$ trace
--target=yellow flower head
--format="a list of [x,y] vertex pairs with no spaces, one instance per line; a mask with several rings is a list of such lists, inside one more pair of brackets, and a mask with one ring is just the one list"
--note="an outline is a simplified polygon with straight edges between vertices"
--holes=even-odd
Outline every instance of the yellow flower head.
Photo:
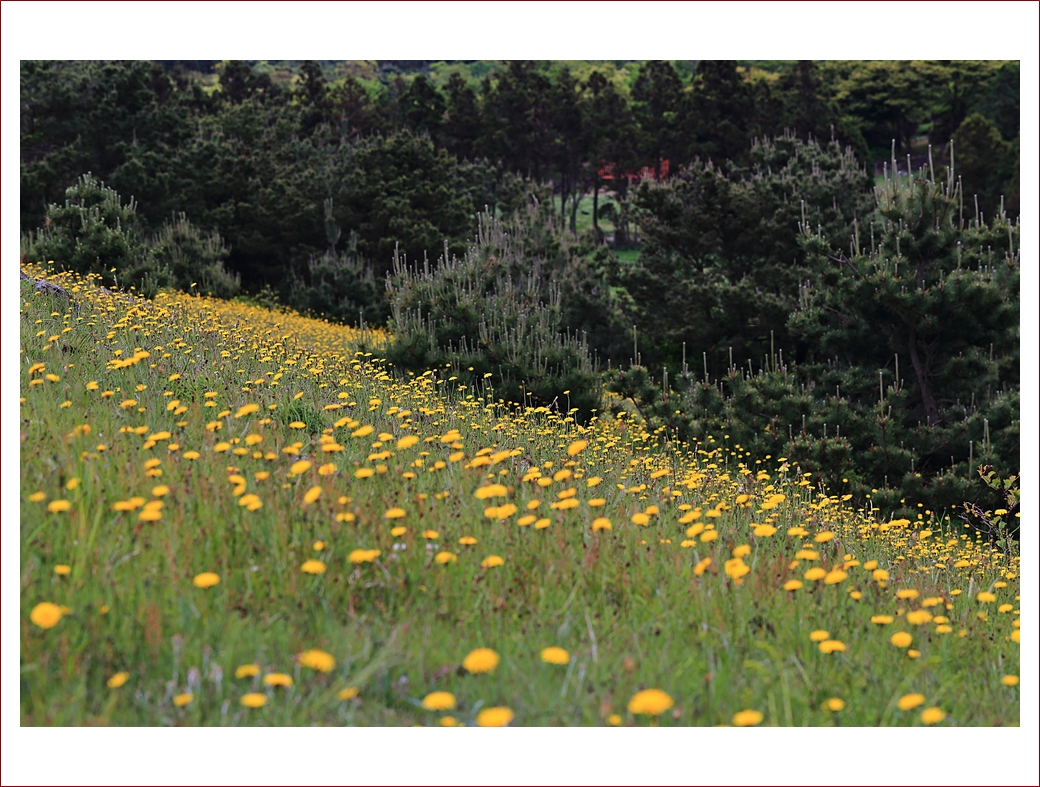
[[243,695],[240,700],[240,704],[245,707],[254,709],[263,707],[267,701],[267,697],[262,693],[253,692]]
[[484,673],[488,673],[494,670],[500,662],[500,657],[494,650],[487,648],[479,648],[470,652],[463,660],[463,667],[469,672],[475,674]]
[[336,661],[332,655],[324,651],[317,649],[312,649],[300,653],[298,657],[300,664],[315,670],[325,673],[331,672],[335,667]]
[[444,691],[436,691],[426,695],[422,701],[422,707],[428,710],[441,711],[454,709],[456,706],[456,698],[452,693]]
[[890,639],[891,644],[899,648],[907,648],[912,642],[912,636],[906,632],[901,631],[893,634]]
[[756,710],[746,709],[735,714],[732,720],[733,726],[742,727],[754,726],[761,723],[764,717],[762,713]]
[[196,587],[205,589],[214,586],[220,582],[220,578],[216,573],[210,572],[204,572],[194,576],[193,583]]
[[545,648],[541,652],[540,657],[543,662],[557,665],[561,665],[569,663],[571,658],[569,653],[565,649],[555,646]]
[[637,692],[630,700],[628,704],[629,713],[656,716],[671,708],[674,704],[673,698],[661,689],[652,688]]
[[920,714],[920,718],[923,723],[929,725],[941,722],[946,716],[945,712],[937,707],[931,707],[926,709]]
[[130,676],[129,672],[118,672],[108,679],[107,684],[108,688],[118,688],[124,685],[128,680]]
[[899,710],[911,710],[919,706],[925,702],[925,696],[916,692],[901,696],[897,703]]
[[174,697],[173,701],[176,707],[184,707],[193,701],[194,697],[193,693],[183,693]]
[[46,629],[52,628],[59,622],[63,615],[62,608],[57,605],[50,602],[41,602],[34,607],[30,613],[30,619],[33,624],[41,628]]
[[505,561],[501,556],[495,555],[490,555],[482,561],[481,566],[484,568],[490,568],[503,565]]
[[283,673],[270,673],[264,676],[263,681],[264,685],[271,686],[291,687],[294,683],[293,679],[290,675]]
[[477,725],[481,727],[503,727],[509,724],[514,718],[514,714],[512,710],[507,707],[491,707],[480,711],[476,718]]
[[319,560],[311,559],[306,561],[301,565],[301,569],[304,573],[313,574],[323,574],[326,570],[326,564]]
[[260,673],[260,667],[256,664],[245,664],[238,667],[235,672],[235,677],[241,679],[254,677]]

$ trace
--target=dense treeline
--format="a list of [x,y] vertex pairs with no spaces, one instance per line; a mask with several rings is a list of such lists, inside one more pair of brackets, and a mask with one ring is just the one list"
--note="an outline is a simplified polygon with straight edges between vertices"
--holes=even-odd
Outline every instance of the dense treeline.
[[928,61],[553,63],[313,62],[251,65],[241,61],[94,62],[21,61],[21,213],[24,251],[147,293],[168,285],[231,297],[241,291],[343,321],[389,324],[396,338],[392,361],[415,373],[448,362],[471,370],[471,386],[492,372],[505,399],[571,407],[584,418],[599,406],[598,362],[615,392],[625,395],[670,439],[720,437],[800,459],[833,483],[895,509],[908,497],[948,505],[973,496],[971,463],[1018,466],[1018,310],[1019,69],[1018,62]]

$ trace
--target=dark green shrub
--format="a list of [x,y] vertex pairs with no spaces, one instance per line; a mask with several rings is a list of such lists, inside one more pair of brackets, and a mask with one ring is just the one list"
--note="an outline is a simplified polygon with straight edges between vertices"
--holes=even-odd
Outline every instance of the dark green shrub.
[[183,212],[165,221],[161,229],[152,239],[157,262],[169,270],[173,277],[175,287],[185,291],[196,291],[226,299],[236,296],[240,289],[240,277],[228,271],[224,264],[230,252],[216,228],[206,235],[190,222]]
[[401,371],[422,372],[450,365],[461,383],[472,387],[483,383],[486,373],[491,375],[495,397],[514,403],[575,409],[578,418],[586,419],[599,406],[601,385],[585,342],[563,329],[560,287],[551,280],[543,279],[545,259],[527,257],[524,251],[525,232],[521,222],[504,223],[486,214],[481,219],[478,235],[461,258],[445,254],[434,267],[425,261],[421,266],[407,264],[401,256],[395,256],[393,274],[388,285],[392,314],[389,327],[394,339],[387,351],[387,359]]
[[802,225],[802,243],[814,272],[811,286],[805,286],[788,327],[814,350],[797,363],[784,363],[782,353],[769,353],[753,366],[734,361],[725,374],[713,379],[685,367],[654,379],[643,366],[611,371],[607,388],[634,401],[649,422],[672,439],[690,441],[725,436],[757,456],[785,456],[826,482],[831,490],[850,493],[880,509],[916,517],[918,501],[946,513],[970,500],[995,509],[1000,503],[977,478],[976,467],[982,463],[1007,468],[1019,466],[1019,227],[1002,215],[985,222],[964,219],[960,192],[952,175],[939,179],[924,172],[912,180],[889,181],[877,190],[878,209],[864,226],[858,223],[846,251],[836,250],[817,226]]
[[58,267],[83,274],[96,273],[107,286],[132,288],[147,297],[153,296],[159,288],[173,283],[173,277],[169,270],[160,264],[152,248],[147,244],[137,217],[135,200],[123,203],[118,193],[88,173],[66,190],[65,205],[51,204],[48,208],[44,225],[37,232],[32,245],[42,260],[53,260]]

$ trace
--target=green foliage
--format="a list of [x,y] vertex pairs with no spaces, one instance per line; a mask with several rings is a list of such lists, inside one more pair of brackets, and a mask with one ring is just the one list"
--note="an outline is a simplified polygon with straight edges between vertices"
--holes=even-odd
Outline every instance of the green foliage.
[[107,285],[133,288],[147,297],[154,295],[160,287],[170,285],[173,280],[171,272],[159,262],[142,234],[134,200],[124,204],[118,193],[88,173],[67,190],[64,205],[52,204],[48,208],[44,224],[37,232],[33,244],[36,253],[44,260],[52,260],[62,269],[85,274],[98,274]]
[[385,324],[390,312],[384,283],[376,278],[370,264],[352,247],[340,252],[329,252],[309,260],[306,279],[295,279],[288,303],[296,310],[339,322],[352,324],[357,323]]
[[1019,463],[1019,343],[1018,226],[1000,215],[986,223],[962,219],[960,192],[952,175],[940,180],[925,173],[907,181],[888,180],[877,192],[877,210],[868,228],[856,221],[848,252],[836,251],[818,225],[803,221],[801,239],[812,274],[787,325],[812,351],[796,362],[771,351],[759,368],[732,362],[724,375],[693,374],[687,366],[654,379],[643,366],[611,372],[608,388],[634,400],[653,427],[681,441],[728,434],[731,441],[759,455],[767,453],[795,458],[835,488],[871,499],[873,506],[897,512],[909,500],[926,500],[940,508],[959,507],[964,500],[987,502],[988,492],[972,480],[975,460],[1012,467]]
[[523,242],[530,239],[522,223],[515,220],[508,225],[484,213],[478,235],[463,257],[449,256],[449,249],[436,265],[409,266],[402,256],[395,257],[393,275],[389,284],[392,313],[390,329],[396,340],[387,348],[387,359],[401,370],[417,373],[450,366],[452,374],[471,389],[482,384],[487,374],[493,378],[494,396],[509,402],[570,410],[585,421],[600,404],[600,384],[585,342],[563,329],[561,287],[543,279],[542,259],[526,255]]
[[837,234],[869,210],[868,179],[850,151],[833,142],[824,145],[786,135],[754,144],[748,157],[750,166],[728,175],[710,163],[697,160],[666,182],[643,181],[633,196],[633,210],[639,218],[644,246],[637,265],[618,265],[611,284],[624,288],[630,299],[627,324],[636,326],[646,364],[658,370],[663,363],[678,368],[684,343],[691,352],[707,352],[713,369],[721,370],[731,352],[740,364],[747,358],[762,359],[772,343],[791,348],[795,344],[786,329],[787,317],[798,301],[800,284],[811,275],[796,241],[797,223],[803,219]]
[[[1012,157],[1011,146],[1003,140],[999,131],[992,122],[980,114],[974,113],[966,118],[953,135],[955,166],[962,179],[962,187],[967,200],[977,199],[978,209],[985,215],[993,215],[1000,210],[1006,186],[1007,168],[1003,159]],[[1016,172],[1020,167],[1014,166]]]
[[196,291],[226,299],[238,294],[240,287],[240,276],[229,272],[223,265],[230,252],[216,228],[205,234],[194,225],[181,213],[164,222],[161,229],[152,240],[157,263],[171,272],[174,286],[185,291]]

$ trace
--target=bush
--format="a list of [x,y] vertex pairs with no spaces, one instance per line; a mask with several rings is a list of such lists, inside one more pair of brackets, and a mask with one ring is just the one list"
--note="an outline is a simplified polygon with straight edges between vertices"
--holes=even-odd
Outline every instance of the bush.
[[51,204],[47,210],[44,226],[38,230],[32,244],[38,256],[44,260],[53,260],[60,268],[84,274],[97,273],[109,287],[121,286],[134,289],[146,297],[152,297],[161,287],[173,284],[173,274],[160,264],[144,237],[133,198],[125,205],[117,192],[87,173],[66,190],[65,205]]
[[601,384],[584,341],[564,330],[561,318],[561,292],[557,283],[543,279],[543,259],[527,257],[524,252],[525,231],[522,222],[504,223],[485,213],[481,218],[478,234],[462,258],[445,254],[434,268],[426,261],[420,266],[409,266],[402,257],[395,255],[394,268],[388,287],[392,312],[390,329],[395,339],[387,351],[387,359],[402,371],[421,372],[450,365],[460,383],[472,387],[482,384],[486,374],[493,378],[494,396],[513,403],[568,408],[585,420],[600,406]]
[[161,229],[152,240],[157,261],[171,272],[176,287],[185,291],[197,290],[220,298],[228,299],[237,295],[240,289],[240,276],[229,272],[224,264],[230,252],[219,232],[215,228],[206,236],[186,218],[183,212],[165,221]]
[[290,305],[300,312],[313,314],[333,321],[350,324],[361,322],[384,326],[390,314],[385,283],[376,279],[371,266],[355,251],[352,244],[347,250],[339,252],[328,251],[319,257],[310,257],[306,270],[307,282],[300,278],[295,278],[289,298]]

